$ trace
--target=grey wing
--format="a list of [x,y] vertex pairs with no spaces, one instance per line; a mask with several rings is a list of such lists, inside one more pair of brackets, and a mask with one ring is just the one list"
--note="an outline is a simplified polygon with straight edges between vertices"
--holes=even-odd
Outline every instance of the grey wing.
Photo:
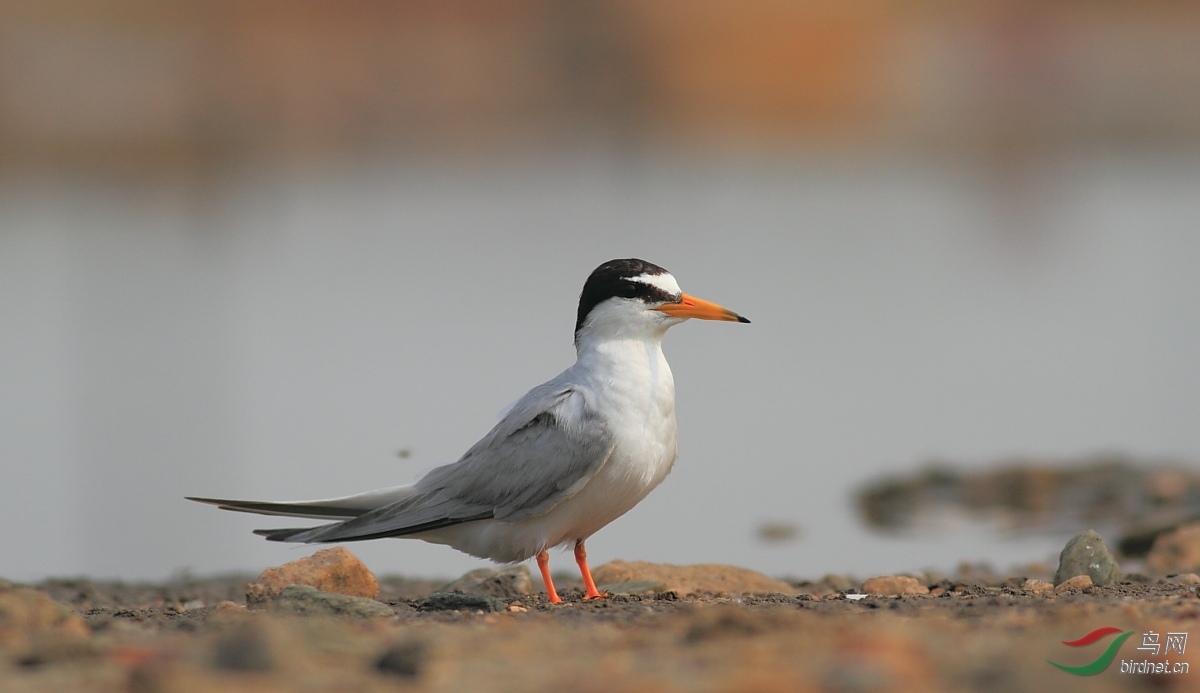
[[605,463],[613,450],[613,441],[602,421],[589,412],[583,393],[553,381],[529,392],[492,431],[469,450],[458,462],[434,469],[414,484],[414,495],[344,522],[310,529],[264,530],[259,532],[271,540],[314,542],[348,541],[406,535],[486,518],[513,521],[543,514],[579,491]]
[[441,494],[472,506],[479,505],[494,508],[495,519],[514,521],[542,514],[576,493],[607,460],[613,449],[613,442],[603,422],[589,412],[578,392],[568,388],[555,392],[548,398],[539,398],[538,406],[517,409],[456,463],[433,470],[415,484],[418,490],[439,489]]

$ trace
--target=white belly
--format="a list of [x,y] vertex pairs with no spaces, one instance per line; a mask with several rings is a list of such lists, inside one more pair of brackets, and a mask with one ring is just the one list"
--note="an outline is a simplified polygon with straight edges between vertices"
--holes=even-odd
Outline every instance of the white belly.
[[631,509],[662,481],[669,472],[674,459],[674,454],[652,460],[633,461],[627,456],[622,458],[615,456],[576,494],[542,515],[514,522],[491,520],[477,521],[411,536],[430,542],[448,545],[474,556],[507,563],[526,560],[543,549],[584,540]]

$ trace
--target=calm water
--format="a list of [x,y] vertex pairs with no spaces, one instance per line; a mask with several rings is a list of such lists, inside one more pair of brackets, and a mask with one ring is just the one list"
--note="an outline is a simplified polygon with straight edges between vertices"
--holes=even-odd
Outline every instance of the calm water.
[[[366,164],[246,170],[209,178],[105,181],[80,177],[7,178],[0,187],[0,520],[0,576],[22,580],[67,573],[158,579],[176,571],[256,570],[307,554],[311,549],[268,544],[248,531],[291,521],[226,513],[182,501],[184,495],[290,499],[338,495],[409,481],[424,469],[453,460],[488,429],[506,403],[571,364],[575,299],[589,270],[612,257],[639,256],[668,267],[687,291],[749,315],[754,324],[691,323],[672,329],[665,346],[676,377],[682,454],[672,474],[646,501],[588,542],[594,564],[617,557],[679,563],[730,562],[777,574],[815,577],[830,571],[872,574],[990,559],[997,566],[1046,558],[1062,543],[1058,537],[1000,538],[977,526],[907,540],[881,537],[863,530],[850,503],[853,487],[882,472],[907,471],[932,456],[974,466],[1017,454],[1055,458],[1108,450],[1200,460],[1200,164],[1160,159],[1085,157],[1015,172],[928,162],[775,165],[726,161],[637,163],[567,158],[469,167]],[[352,547],[378,572],[449,576],[483,564],[447,548],[397,539]],[[754,532],[764,520],[797,523],[804,535],[792,544],[763,545]],[[574,569],[566,554],[554,567]]]

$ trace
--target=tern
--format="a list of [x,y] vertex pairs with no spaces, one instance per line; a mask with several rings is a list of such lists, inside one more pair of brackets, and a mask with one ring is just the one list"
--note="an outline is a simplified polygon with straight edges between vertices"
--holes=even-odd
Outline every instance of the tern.
[[495,427],[453,464],[437,467],[412,484],[327,500],[275,502],[188,498],[227,510],[338,521],[314,527],[254,530],[270,541],[316,543],[345,542],[404,536],[447,546],[500,563],[517,563],[535,556],[550,603],[561,602],[550,575],[547,549],[571,544],[589,599],[601,597],[588,567],[584,542],[593,534],[631,509],[666,478],[678,455],[674,380],[660,345],[667,329],[690,318],[748,323],[747,319],[728,309],[684,294],[673,276],[660,266],[638,259],[617,259],[602,264],[589,275],[580,295],[575,330],[576,362],[558,376],[534,388],[512,405]]

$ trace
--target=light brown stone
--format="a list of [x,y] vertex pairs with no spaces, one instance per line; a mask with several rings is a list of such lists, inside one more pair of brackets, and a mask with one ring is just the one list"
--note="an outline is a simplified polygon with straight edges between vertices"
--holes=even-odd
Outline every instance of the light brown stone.
[[31,664],[70,658],[91,653],[90,631],[82,618],[76,615],[66,606],[55,601],[43,592],[0,582],[0,654],[10,656],[16,661]]
[[1157,537],[1145,561],[1146,567],[1161,574],[1194,572],[1200,571],[1200,523],[1183,526]]
[[905,595],[928,594],[930,590],[914,578],[905,576],[886,575],[871,578],[864,581],[861,588],[865,594],[892,596]]
[[660,582],[666,585],[668,590],[682,595],[693,594],[766,594],[777,593],[794,594],[798,590],[790,584],[747,569],[718,564],[707,564],[687,566],[648,563],[639,561],[631,562],[616,560],[595,568],[592,572],[596,584],[624,583],[634,581]]
[[247,605],[253,607],[272,600],[290,585],[307,585],[325,592],[374,599],[379,593],[378,583],[369,569],[355,556],[342,546],[319,551],[308,557],[288,563],[280,567],[265,570],[257,581],[247,586]]
[[1025,580],[1022,586],[1022,589],[1039,594],[1054,591],[1054,586],[1052,583],[1032,578]]
[[1080,590],[1093,586],[1093,582],[1090,576],[1086,575],[1077,575],[1066,580],[1061,583],[1052,590],[1056,593],[1062,593],[1072,588]]
[[1171,582],[1176,584],[1193,585],[1200,584],[1200,576],[1194,573],[1184,573],[1182,574],[1176,575],[1168,579]]

